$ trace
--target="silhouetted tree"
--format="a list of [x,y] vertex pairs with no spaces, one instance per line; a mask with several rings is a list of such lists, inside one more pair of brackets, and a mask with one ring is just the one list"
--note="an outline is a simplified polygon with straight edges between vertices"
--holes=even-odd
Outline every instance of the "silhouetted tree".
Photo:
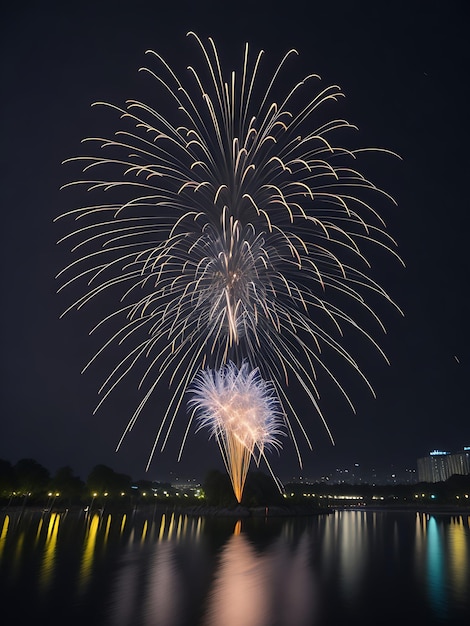
[[17,490],[23,494],[39,495],[46,491],[50,480],[50,474],[48,469],[47,469],[35,460],[30,458],[26,458],[18,461],[14,467],[15,479]]
[[86,488],[91,493],[101,493],[108,492],[111,496],[115,495],[119,495],[120,492],[129,492],[132,486],[132,480],[130,476],[117,473],[106,465],[96,465],[91,471],[87,479]]
[[83,493],[85,485],[83,481],[77,476],[75,476],[71,467],[67,466],[57,469],[57,471],[50,484],[50,487],[52,491],[60,493],[60,497],[69,501],[69,504],[79,501]]
[[0,459],[0,497],[7,497],[11,495],[15,488],[15,475],[14,470],[10,462],[2,459]]
[[247,477],[242,500],[242,504],[249,506],[267,506],[276,504],[280,504],[283,500],[278,488],[272,477],[260,471],[249,472]]
[[236,500],[230,480],[227,474],[214,469],[209,471],[206,476],[203,485],[206,503],[213,506],[228,506],[236,504]]

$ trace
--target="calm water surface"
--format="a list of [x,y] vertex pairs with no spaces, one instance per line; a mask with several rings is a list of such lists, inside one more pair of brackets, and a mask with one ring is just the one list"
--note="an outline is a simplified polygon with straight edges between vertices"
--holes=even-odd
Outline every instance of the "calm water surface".
[[0,513],[0,624],[48,624],[124,626],[319,626],[411,624],[433,626],[440,624],[470,625],[470,515],[431,515],[406,512],[375,512],[360,510],[306,518],[264,518],[245,520],[199,518],[177,513],[152,511],[132,514],[36,513]]

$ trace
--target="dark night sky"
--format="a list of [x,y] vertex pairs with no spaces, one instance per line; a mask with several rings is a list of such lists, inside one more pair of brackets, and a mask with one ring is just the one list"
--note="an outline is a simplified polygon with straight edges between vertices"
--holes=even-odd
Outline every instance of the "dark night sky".
[[[163,397],[144,416],[119,453],[113,451],[122,429],[139,399],[129,384],[94,417],[97,390],[112,361],[111,354],[85,376],[79,373],[96,346],[87,334],[97,316],[92,309],[57,319],[72,297],[57,297],[55,275],[68,261],[67,248],[54,245],[61,233],[51,220],[70,206],[70,199],[58,190],[70,178],[60,161],[79,152],[82,137],[100,133],[101,116],[89,105],[99,99],[117,103],[149,95],[148,79],[137,72],[148,48],[160,51],[173,67],[184,68],[196,48],[184,37],[188,29],[215,39],[230,68],[238,66],[245,40],[256,50],[263,47],[272,63],[293,46],[298,50],[301,70],[319,73],[325,84],[339,83],[347,97],[342,109],[348,120],[359,126],[358,144],[384,146],[401,154],[403,162],[381,159],[374,168],[375,180],[398,200],[399,208],[385,216],[406,265],[405,271],[390,258],[381,258],[375,274],[405,312],[404,319],[389,308],[383,316],[389,334],[380,341],[392,363],[389,368],[367,349],[360,360],[378,395],[375,401],[355,378],[344,381],[356,403],[357,415],[326,388],[323,409],[337,441],[334,449],[316,417],[307,410],[302,413],[315,445],[313,454],[304,446],[304,476],[315,476],[355,462],[380,468],[415,466],[416,458],[437,447],[454,451],[470,443],[468,411],[469,359],[468,351],[469,283],[468,238],[469,226],[468,157],[469,50],[463,2],[392,3],[230,3],[176,2],[164,9],[161,2],[23,3],[2,11],[1,37],[2,239],[1,408],[0,457],[14,462],[32,456],[52,470],[69,463],[83,478],[97,462],[142,478]],[[178,427],[166,453],[157,455],[148,477],[156,480],[172,475],[202,477],[207,469],[221,464],[216,446],[202,432],[191,436],[181,463],[177,464]],[[279,458],[270,457],[281,479],[300,474],[289,442]]]

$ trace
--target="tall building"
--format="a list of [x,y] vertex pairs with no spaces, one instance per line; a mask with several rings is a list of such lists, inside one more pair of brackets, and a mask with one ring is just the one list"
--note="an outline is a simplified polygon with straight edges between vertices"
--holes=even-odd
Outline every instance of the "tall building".
[[463,447],[463,452],[453,453],[436,450],[430,452],[429,456],[417,459],[418,473],[418,480],[421,482],[440,482],[446,480],[455,474],[465,475],[470,474],[470,446]]

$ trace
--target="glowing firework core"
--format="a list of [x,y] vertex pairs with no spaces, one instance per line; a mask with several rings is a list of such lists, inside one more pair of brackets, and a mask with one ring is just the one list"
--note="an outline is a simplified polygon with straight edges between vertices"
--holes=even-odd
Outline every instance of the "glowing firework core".
[[250,371],[248,364],[244,363],[239,370],[231,361],[224,367],[216,371],[208,369],[201,371],[196,378],[192,390],[193,396],[189,403],[194,409],[199,418],[200,428],[206,427],[210,430],[211,436],[215,436],[220,447],[226,468],[229,474],[237,501],[241,501],[244,486],[251,458],[258,464],[267,447],[280,447],[278,435],[282,434],[282,418],[272,385],[262,379],[258,369]]

